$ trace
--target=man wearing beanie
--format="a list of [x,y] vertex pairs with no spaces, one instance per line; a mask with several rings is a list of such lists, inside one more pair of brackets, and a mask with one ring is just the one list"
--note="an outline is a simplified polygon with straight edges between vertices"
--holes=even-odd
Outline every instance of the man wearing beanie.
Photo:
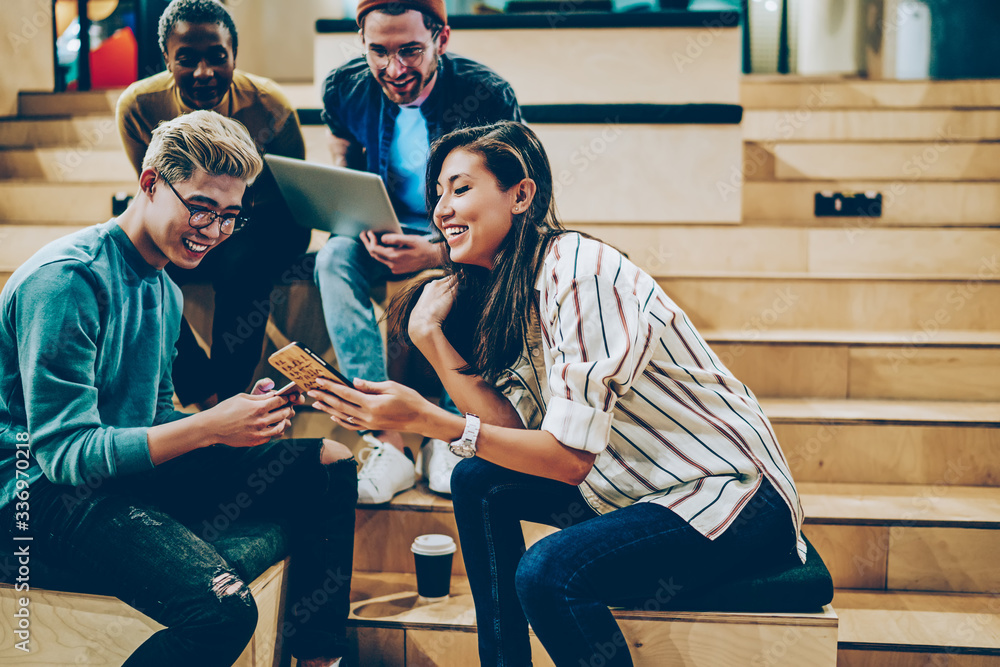
[[[356,13],[365,54],[333,70],[324,81],[323,117],[331,132],[330,144],[335,164],[366,170],[382,177],[404,233],[377,236],[367,231],[358,238],[333,236],[318,254],[316,272],[327,328],[344,375],[378,382],[387,379],[385,351],[369,297],[369,290],[391,276],[402,277],[443,263],[441,239],[434,233],[425,202],[424,175],[430,143],[457,128],[489,124],[502,120],[523,120],[511,85],[486,66],[446,52],[450,35],[444,0],[361,0]],[[382,430],[365,437],[372,446],[365,464],[359,472],[359,504],[383,503],[415,483],[414,463],[405,455],[400,433]],[[450,493],[450,471],[458,460],[441,441],[430,440],[422,447],[424,474],[434,492]]]

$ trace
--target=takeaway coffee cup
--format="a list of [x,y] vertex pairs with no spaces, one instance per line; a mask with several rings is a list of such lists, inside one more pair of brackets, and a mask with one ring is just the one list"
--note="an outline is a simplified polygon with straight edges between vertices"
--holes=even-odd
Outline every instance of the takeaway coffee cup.
[[418,595],[427,600],[443,599],[449,595],[452,563],[456,547],[454,540],[447,535],[435,534],[425,534],[417,537],[410,548],[414,555],[418,590]]

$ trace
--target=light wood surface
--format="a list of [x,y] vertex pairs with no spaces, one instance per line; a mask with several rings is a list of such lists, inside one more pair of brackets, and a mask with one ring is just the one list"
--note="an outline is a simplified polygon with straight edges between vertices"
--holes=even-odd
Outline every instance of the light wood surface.
[[857,110],[794,109],[790,110],[749,110],[745,112],[742,124],[744,140],[753,141],[775,141],[786,142],[809,141],[924,141],[929,137],[939,137],[945,140],[974,141],[1000,139],[1000,113],[996,110]]
[[[23,665],[67,665],[84,664],[110,667],[122,664],[133,650],[163,626],[116,598],[34,589],[29,593],[31,615],[29,653],[16,649],[12,625],[6,622],[0,625],[0,664]],[[275,653],[276,638],[279,625],[283,622],[283,609],[279,605],[283,602],[288,559],[272,566],[250,585],[259,612],[257,629],[246,649],[234,665],[241,667],[279,667],[281,657]],[[18,598],[26,596],[7,584],[0,584],[0,611],[9,620],[18,607]]]
[[653,276],[685,275],[694,272],[710,271],[725,274],[730,272],[745,273],[758,271],[804,273],[809,271],[809,236],[807,230],[776,227],[761,227],[749,228],[722,225],[658,224],[629,225],[625,224],[585,224],[576,218],[565,218],[568,226],[606,241],[628,255],[630,260]]
[[[1000,488],[967,486],[827,483],[804,483],[797,483],[808,523],[833,524],[931,526],[952,526],[976,528],[1000,527]],[[441,526],[441,517],[450,516],[453,511],[451,499],[432,494],[421,481],[413,489],[398,495],[388,504],[377,509],[358,510],[375,514],[406,514],[410,523],[427,520],[429,526]],[[387,571],[405,572],[408,570],[383,568]],[[417,495],[429,497],[422,501],[416,499]],[[409,554],[407,541],[405,552]]]
[[110,89],[80,92],[76,91],[57,93],[38,91],[22,91],[18,98],[18,115],[24,117],[99,115],[114,115],[117,101],[123,89]]
[[117,182],[95,183],[53,183],[37,181],[0,181],[0,224],[29,223],[36,225],[69,225],[92,224],[107,221],[111,216],[112,197],[119,192],[134,196],[139,187],[136,180],[124,180]]
[[[853,178],[839,181],[748,181],[743,184],[743,224],[786,224],[792,226],[832,226],[854,234],[887,226],[931,226],[982,225],[995,226],[1000,218],[1000,189],[991,182],[931,182],[908,179],[889,183],[874,180],[864,181]],[[870,192],[883,193],[882,213],[880,217],[856,218],[814,218],[814,197],[817,192]]]
[[[804,329],[776,328],[756,330],[747,329],[739,330],[701,329],[700,333],[709,343],[745,344],[840,345],[863,348],[870,347],[882,348],[903,347],[940,347],[993,348],[1000,345],[1000,332],[988,331],[962,330],[943,328],[933,332],[904,331],[825,329]],[[869,412],[893,405],[885,402],[861,403],[870,407],[864,409]]]
[[1000,531],[995,529],[967,530],[952,528],[902,528],[894,532],[889,555],[888,574],[888,588],[899,590],[927,590],[984,593],[1000,593],[1000,571],[997,567],[997,560],[1000,553]]
[[0,147],[29,147],[79,145],[110,150],[122,150],[122,144],[113,114],[50,119],[6,119],[0,123]]
[[53,90],[55,85],[55,52],[53,43],[54,25],[53,3],[39,4],[33,0],[6,0],[0,16],[0,31],[4,36],[0,48],[0,61],[7,63],[10,69],[0,81],[0,116],[10,116],[17,112],[18,92],[24,90]]
[[880,424],[862,424],[836,421],[804,423],[784,423],[765,408],[797,482],[841,482],[871,484],[941,484],[967,486],[1000,486],[1000,429],[995,425],[991,427],[977,427]]
[[773,174],[769,168],[746,168],[747,180],[812,180],[863,179],[877,181],[991,181],[1000,179],[1000,146],[987,143],[912,142],[908,143],[879,142],[875,143],[780,143],[770,147],[757,143],[746,143],[748,165],[760,162],[759,152],[764,151],[773,164]]
[[[557,29],[455,30],[448,49],[489,66],[511,84],[521,104],[624,103],[718,103],[739,104],[740,35],[735,24],[726,28]],[[314,83],[321,84],[331,69],[360,54],[361,46],[356,33],[318,34],[315,39]]]
[[807,523],[802,530],[824,559],[837,589],[910,590],[945,592],[997,593],[999,581],[995,566],[1000,537],[996,529],[918,527],[901,521],[891,525],[836,525],[815,523],[807,508]]
[[1000,489],[987,487],[965,487],[938,485],[916,485],[817,483],[798,483],[798,487],[808,522],[830,524],[867,524],[877,525],[982,528],[1000,528]]
[[[438,512],[416,511],[410,506],[401,506],[399,510],[359,509],[357,513],[355,535],[354,566],[357,571],[380,572],[414,572],[414,562],[410,547],[416,537],[423,534],[446,534],[459,542],[453,512]],[[453,559],[452,570],[453,574],[464,574],[465,570],[460,543],[459,548]]]
[[613,220],[617,222],[739,222],[741,214],[740,184],[721,191],[717,183],[729,178],[740,162],[741,139],[738,126],[714,125],[641,125],[621,124],[612,117],[603,125],[535,124],[533,128],[544,145],[552,168],[555,198],[561,217],[580,222]]
[[834,277],[866,276],[949,277],[963,276],[977,279],[984,263],[1000,255],[1000,231],[982,229],[958,230],[940,229],[857,229],[850,227],[840,229],[802,228],[783,226],[739,226],[673,224],[669,225],[586,224],[575,218],[567,218],[568,225],[614,244],[640,267],[657,277],[695,273],[722,275],[737,273],[801,274]]
[[834,77],[812,77],[761,75],[752,75],[741,78],[740,95],[741,103],[749,109],[803,108],[807,109],[870,108],[1000,108],[1000,82],[992,80],[930,81],[872,81]]
[[1000,422],[1000,403],[976,403],[940,401],[843,400],[780,399],[762,399],[761,403],[772,422],[803,423],[827,423],[831,421],[862,424],[891,424],[997,426]]
[[994,331],[1000,329],[1000,310],[994,306],[1000,302],[1000,284],[991,281],[895,280],[852,279],[844,280],[787,277],[773,278],[749,276],[660,278],[659,282],[667,294],[681,306],[699,329],[746,329],[752,331],[778,329],[839,329],[873,331],[923,331],[923,327],[930,329],[940,319],[945,320],[949,329]]
[[772,346],[717,343],[712,348],[726,367],[758,396],[777,397],[808,397],[847,398],[849,378],[849,350],[843,346],[789,345],[776,345]]
[[[738,126],[680,125],[645,125],[623,124],[610,115],[605,122],[598,124],[536,124],[532,126],[542,140],[551,164],[559,215],[567,223],[596,224],[613,222],[612,231],[622,225],[639,223],[652,233],[662,224],[738,224],[741,216],[741,184],[738,178],[742,142]],[[331,164],[325,127],[304,126],[307,159],[324,164]]]
[[[745,665],[746,655],[770,656],[777,659],[776,665],[834,665],[837,631],[837,614],[828,607],[819,614],[733,614],[727,613],[613,610],[628,641],[635,664],[641,666],[672,664],[664,661],[684,657],[685,664],[709,667]],[[475,663],[474,611],[467,581],[461,577],[453,577],[451,595],[446,601],[427,604],[416,599],[414,575],[384,572],[376,574],[357,574],[354,581],[352,610],[350,624],[360,636],[369,627],[406,629],[406,664],[458,667]],[[533,655],[537,665],[551,665],[536,639],[532,635]],[[398,636],[381,634],[387,642],[398,642]],[[390,647],[390,654],[399,650]]]
[[927,649],[944,648],[1000,651],[1000,611],[996,596],[988,595],[938,594],[911,592],[869,592],[838,590],[835,596],[834,603],[840,617],[840,641],[846,645],[866,644],[879,647],[903,649],[909,645]]
[[[907,563],[913,549],[896,551],[902,530],[931,530],[943,525],[960,534],[970,554],[994,553],[1000,533],[994,531],[1000,524],[1000,488],[954,486],[949,466],[934,483],[922,485],[819,483],[797,480],[806,518],[804,532],[814,543],[830,570],[838,587],[882,589],[886,587],[889,558],[896,557],[896,563]],[[454,536],[449,500],[436,498],[420,483],[404,504],[396,499],[381,510],[359,510],[355,565],[357,570],[414,572],[408,546],[414,535],[441,532]],[[931,556],[914,560],[913,571],[926,573],[926,577],[947,578],[955,559],[946,548],[939,552],[928,550]],[[554,530],[549,527],[525,524],[525,539],[528,546]],[[362,523],[361,516],[366,512],[390,516],[373,528],[370,522]],[[380,525],[391,526],[406,536],[398,538],[381,530]],[[457,560],[453,564],[453,575],[460,576],[465,568]],[[971,571],[977,571],[976,556],[964,564]],[[430,496],[427,503],[416,503],[415,495]],[[934,558],[942,562],[940,574],[934,568]],[[437,504],[438,510],[426,510],[429,504]]]
[[634,664],[638,667],[654,667],[677,664],[719,667],[741,667],[746,665],[765,664],[786,667],[807,667],[832,666],[836,664],[837,628],[784,627],[763,625],[734,625],[724,628],[714,625],[699,623],[690,624],[672,623],[665,629],[632,621],[622,623],[623,631],[633,644],[641,644],[640,650],[633,649]]
[[44,147],[33,149],[12,149],[0,150],[0,179],[35,179],[59,182],[127,181],[137,176],[123,150],[103,149],[91,149],[84,147]]
[[866,650],[838,648],[837,667],[930,667],[936,665],[946,665],[950,667],[996,667],[1000,658],[995,655],[973,655],[957,653],[946,648],[935,651],[918,651]]
[[976,279],[985,262],[1000,256],[1000,230],[892,230],[886,229],[842,230],[813,229],[808,231],[808,266],[811,273],[823,275],[866,275],[887,274],[916,275],[930,277],[963,275]]
[[401,628],[361,627],[347,627],[347,637],[349,652],[344,657],[344,662],[349,665],[363,665],[367,667],[399,667],[406,664],[406,631]]
[[829,525],[810,524],[803,526],[803,534],[808,538],[822,558],[830,573],[836,588],[885,590],[887,575],[889,528],[884,526]]
[[967,349],[957,348],[850,349],[850,398],[893,398],[900,399],[994,401],[1000,400],[1000,349]]

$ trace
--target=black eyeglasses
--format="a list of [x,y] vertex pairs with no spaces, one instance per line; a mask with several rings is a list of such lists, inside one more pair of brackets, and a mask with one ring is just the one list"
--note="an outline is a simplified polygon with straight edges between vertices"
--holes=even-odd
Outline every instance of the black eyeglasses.
[[220,234],[230,235],[243,229],[249,222],[248,217],[242,214],[228,215],[222,215],[205,208],[193,206],[184,199],[164,176],[160,174],[164,181],[179,200],[189,212],[189,225],[193,228],[199,230],[209,227],[217,220],[219,221]]

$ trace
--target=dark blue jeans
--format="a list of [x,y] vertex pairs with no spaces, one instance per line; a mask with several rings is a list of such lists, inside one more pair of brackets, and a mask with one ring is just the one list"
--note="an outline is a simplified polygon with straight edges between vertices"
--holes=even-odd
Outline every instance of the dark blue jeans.
[[[74,590],[114,595],[165,626],[135,650],[125,665],[231,665],[244,649],[256,626],[257,610],[247,585],[272,563],[277,546],[246,530],[235,548],[221,548],[228,535],[241,524],[277,523],[282,529],[265,535],[280,534],[291,557],[285,621],[280,638],[289,642],[292,654],[299,658],[344,655],[344,629],[349,605],[357,483],[353,458],[324,466],[319,462],[321,440],[277,440],[261,447],[241,449],[218,446],[194,451],[162,464],[152,471],[127,478],[94,480],[86,487],[59,486],[44,478],[30,487],[31,560],[71,576]],[[12,504],[0,511],[4,534],[11,533]],[[44,587],[42,581],[32,580],[31,585]]]
[[[576,486],[512,471],[477,458],[460,461],[452,474],[451,489],[465,564],[475,602],[480,656],[482,666],[522,667],[531,664],[528,622],[558,667],[629,666],[633,664],[625,640],[608,606],[630,606],[649,610],[668,609],[677,595],[723,584],[729,580],[795,557],[795,536],[791,514],[784,502],[766,479],[731,527],[712,542],[667,508],[642,502],[601,516],[591,509]],[[520,519],[560,527],[561,531],[539,541],[525,552]]]

